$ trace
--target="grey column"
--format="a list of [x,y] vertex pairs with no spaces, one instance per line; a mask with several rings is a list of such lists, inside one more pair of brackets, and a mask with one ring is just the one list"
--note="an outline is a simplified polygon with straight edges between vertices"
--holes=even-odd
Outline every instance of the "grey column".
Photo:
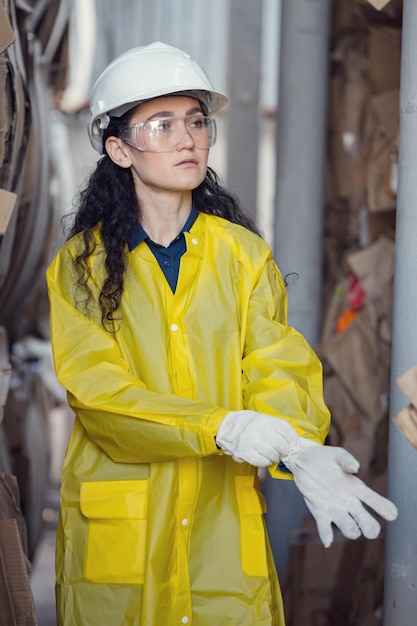
[[[327,95],[331,0],[282,0],[280,71],[277,134],[277,174],[276,207],[274,231],[274,255],[283,274],[294,272],[299,274],[298,280],[288,288],[289,302],[289,323],[297,328],[313,346],[317,343],[319,335],[322,269],[322,231],[324,196],[324,172],[326,139]],[[299,527],[301,520],[309,514],[302,497],[292,481],[275,480],[268,477],[264,488],[268,504],[267,524],[273,553],[279,576],[284,575],[289,555],[289,532]]]
[[[390,396],[391,418],[409,403],[395,381],[398,377],[417,363],[417,137],[417,39],[415,34],[417,27],[417,3],[413,0],[404,0],[403,9],[402,52],[400,102],[400,133],[399,182],[397,204],[395,274],[391,392]],[[387,525],[385,567],[384,626],[401,626],[416,623],[417,617],[417,452],[399,431],[391,419],[390,426],[388,481],[388,495],[399,507],[399,518]]]
[[274,251],[276,260],[283,274],[298,273],[298,279],[289,290],[289,321],[314,345],[318,341],[321,312],[322,258],[322,237],[327,108],[330,15],[331,0],[282,0],[281,54],[277,133],[276,207],[274,231]]
[[228,93],[230,100],[228,121],[227,186],[238,195],[242,205],[249,215],[256,218],[257,182],[259,130],[259,89],[262,17],[262,2],[258,0],[230,0],[229,61],[229,84]]

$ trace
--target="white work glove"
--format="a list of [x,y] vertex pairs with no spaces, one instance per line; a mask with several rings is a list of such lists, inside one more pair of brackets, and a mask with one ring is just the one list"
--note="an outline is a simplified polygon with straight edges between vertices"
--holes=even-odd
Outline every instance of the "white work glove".
[[230,411],[220,424],[216,436],[216,443],[225,453],[231,455],[236,462],[247,462],[256,467],[266,467],[279,462],[282,456],[289,455],[293,447],[298,447],[299,436],[289,423],[280,418],[250,410]]
[[380,533],[380,524],[366,509],[363,504],[371,508],[383,518],[389,521],[395,520],[398,513],[396,506],[390,501],[366,486],[364,482],[354,475],[359,470],[359,462],[346,450],[340,447],[324,446],[299,437],[299,449],[293,448],[289,455],[282,457],[282,461],[293,474],[295,483],[303,496],[307,506],[316,521],[320,538],[325,547],[329,547],[333,540],[333,522],[347,538],[356,539],[362,534],[369,539],[375,539]]

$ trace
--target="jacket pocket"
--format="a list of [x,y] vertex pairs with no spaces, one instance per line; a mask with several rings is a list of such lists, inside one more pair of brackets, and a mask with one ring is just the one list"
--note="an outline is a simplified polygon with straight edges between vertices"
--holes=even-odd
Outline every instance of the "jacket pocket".
[[266,547],[266,532],[264,524],[263,515],[266,511],[266,505],[264,496],[254,486],[254,476],[235,476],[236,491],[240,522],[240,549],[242,568],[245,574],[249,576],[260,577],[268,576],[268,569]]
[[88,519],[88,532],[85,563],[85,577],[92,582],[100,583],[143,584],[145,567],[148,499],[148,480],[127,480],[123,481],[82,482],[80,496],[80,506],[82,514]]

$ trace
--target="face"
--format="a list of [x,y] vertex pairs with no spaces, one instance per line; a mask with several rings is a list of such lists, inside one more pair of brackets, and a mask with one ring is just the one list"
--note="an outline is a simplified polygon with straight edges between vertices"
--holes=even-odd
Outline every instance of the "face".
[[[141,151],[123,141],[119,140],[123,145],[123,150],[127,157],[125,165],[131,168],[136,189],[139,194],[146,189],[147,190],[179,192],[190,191],[198,186],[204,180],[206,173],[209,150],[201,147],[197,147],[191,134],[185,131],[185,124],[183,133],[179,132],[177,145],[169,152],[153,152]],[[130,126],[140,122],[152,121],[159,118],[195,115],[203,115],[199,100],[186,96],[163,96],[142,103],[137,106],[129,123]],[[177,124],[183,124],[181,119]]]

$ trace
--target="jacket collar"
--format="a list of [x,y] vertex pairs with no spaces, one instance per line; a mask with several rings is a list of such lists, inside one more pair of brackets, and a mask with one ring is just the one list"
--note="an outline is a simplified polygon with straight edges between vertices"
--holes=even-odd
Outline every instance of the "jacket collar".
[[[149,236],[143,228],[139,221],[138,221],[127,235],[126,239],[128,244],[129,251],[131,251],[135,248],[142,242],[146,240],[151,241]],[[189,231],[196,220],[199,214],[199,213],[194,203],[192,205],[191,211],[186,221],[179,234]]]

